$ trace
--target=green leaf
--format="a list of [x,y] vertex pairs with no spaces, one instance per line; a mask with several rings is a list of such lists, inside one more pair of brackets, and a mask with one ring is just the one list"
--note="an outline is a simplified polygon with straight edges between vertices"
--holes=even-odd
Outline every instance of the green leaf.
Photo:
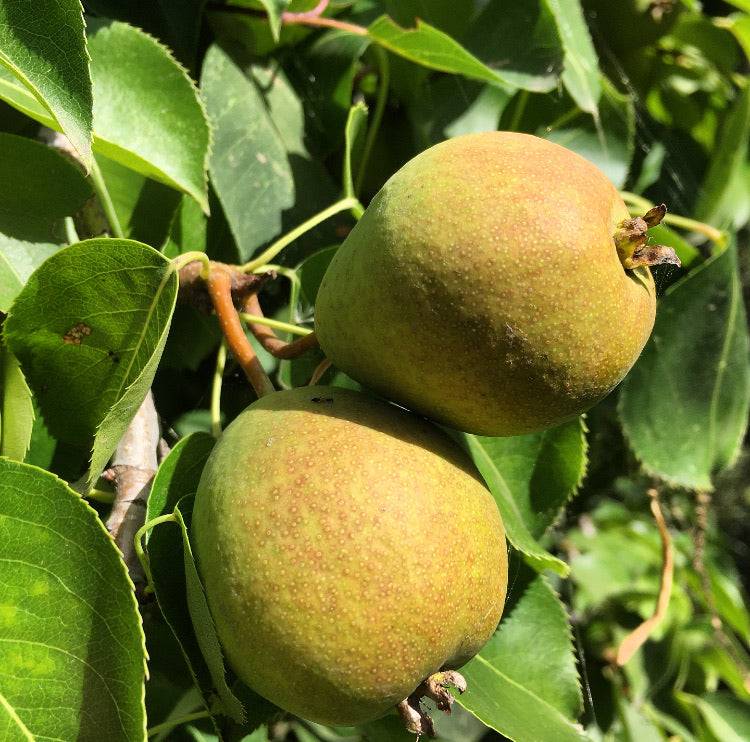
[[350,108],[345,127],[345,144],[343,174],[342,178],[345,197],[355,197],[355,188],[352,170],[352,153],[356,141],[359,134],[363,129],[368,117],[368,109],[364,103],[360,102]]
[[534,92],[548,92],[558,85],[563,69],[564,52],[556,21],[547,3],[540,0],[527,0],[522,3],[487,2],[480,12],[475,15],[470,26],[462,40],[467,49],[492,68],[497,68],[502,76],[510,85]]
[[243,73],[226,53],[217,46],[211,46],[205,57],[201,80],[201,88],[214,132],[214,143],[210,161],[211,178],[239,249],[242,261],[248,260],[257,248],[281,232],[282,212],[294,206],[294,181],[282,138],[269,114],[266,102],[254,82]]
[[[195,683],[206,700],[211,696],[212,683],[210,675],[197,643],[188,611],[184,570],[175,568],[175,555],[182,551],[184,534],[179,520],[156,524],[146,535],[148,559],[156,597],[163,616],[178,641]],[[181,498],[195,493],[202,469],[215,442],[214,437],[206,433],[193,433],[180,440],[161,464],[153,482],[148,502],[146,522],[173,513]]]
[[47,426],[58,439],[85,446],[94,444],[90,480],[100,473],[147,392],[161,356],[177,294],[177,277],[166,260],[151,247],[127,240],[94,239],[74,244],[54,254],[33,274],[14,303],[5,325],[5,340],[16,356],[38,401]]
[[702,489],[710,489],[712,475],[735,460],[745,431],[750,400],[750,371],[747,326],[734,245],[712,257],[670,288],[660,300],[654,330],[640,358],[621,386],[619,408],[626,436],[647,470],[681,486]]
[[0,585],[0,621],[2,637],[0,644],[0,724],[4,739],[106,740],[128,742],[146,739],[143,698],[146,667],[144,639],[132,584],[115,545],[95,512],[57,477],[34,467],[0,459]]
[[278,42],[280,37],[281,25],[281,14],[289,4],[291,0],[259,0],[265,9],[268,17],[269,24],[274,41]]
[[[504,438],[491,438],[467,434],[457,434],[464,443],[498,504],[504,523],[508,540],[515,548],[524,553],[537,570],[551,569],[563,576],[568,573],[568,565],[548,553],[537,541],[535,535],[541,533],[554,518],[580,480],[585,464],[585,445],[580,422],[575,421],[542,434]],[[555,481],[554,467],[564,463],[566,470],[560,481]]]
[[726,118],[710,160],[710,166],[702,187],[698,201],[695,206],[695,218],[721,228],[730,228],[735,226],[735,214],[732,206],[737,174],[746,175],[747,151],[750,134],[750,87],[745,86]]
[[89,20],[89,45],[94,90],[95,150],[137,172],[188,193],[207,211],[206,167],[209,142],[208,124],[194,85],[184,70],[163,45],[137,29],[122,23]]
[[[97,153],[96,163],[117,216],[117,220],[123,237],[141,242],[157,248],[163,245],[167,239],[172,220],[183,198],[179,192],[157,181],[153,180],[102,155]],[[194,199],[189,199],[199,213],[203,214],[200,207]]]
[[496,632],[479,654],[460,670],[467,680],[468,691],[456,700],[488,725],[516,742],[536,742],[540,740],[554,740],[558,742],[582,742],[588,739],[581,727],[574,722],[581,709],[581,696],[566,611],[545,578],[532,572],[529,568],[520,566],[520,571],[511,571],[513,578],[509,584],[509,597],[505,613]]
[[505,84],[507,80],[480,61],[450,36],[422,21],[417,19],[415,28],[406,29],[399,26],[388,16],[380,16],[367,29],[368,36],[381,46],[396,54],[428,68],[450,73],[463,75],[467,77],[497,84]]
[[[750,59],[750,15],[738,14],[734,14],[726,19],[727,27],[733,34],[744,51],[746,56]],[[746,12],[750,14],[750,2],[748,2]]]
[[12,2],[0,2],[0,64],[9,70],[55,123],[54,127],[64,132],[88,169],[91,165],[91,155],[93,108],[92,86],[85,40],[82,8],[79,0],[36,0],[32,3]]
[[562,508],[581,483],[586,467],[586,443],[582,418],[577,419],[543,432],[528,435],[500,438],[478,438],[484,451],[490,456],[496,468],[502,471],[502,477],[512,495],[514,503],[528,532],[535,538],[539,538],[558,516]]
[[691,706],[697,710],[713,738],[719,742],[746,742],[750,737],[750,703],[743,701],[724,692],[718,692],[700,697],[680,692],[677,697],[687,706]]
[[0,344],[0,455],[18,461],[23,461],[30,444],[34,420],[34,412],[31,394],[17,360],[12,353]]
[[564,69],[561,77],[564,84],[573,99],[582,110],[598,119],[598,104],[601,93],[598,58],[592,42],[579,0],[546,0],[556,22],[564,50]]
[[[635,115],[632,97],[619,93],[608,80],[603,79],[596,118],[580,121],[580,117],[560,126],[546,127],[538,127],[537,135],[573,150],[598,166],[618,188],[623,188],[627,182],[634,150],[635,126]],[[567,117],[563,113],[562,120],[567,122]]]
[[186,589],[185,594],[190,616],[194,626],[196,639],[207,665],[214,688],[220,703],[218,710],[238,723],[242,723],[246,717],[242,704],[232,692],[227,683],[222,650],[211,615],[193,555],[188,535],[187,525],[192,515],[192,498],[187,497],[182,499],[174,511],[181,528],[183,540],[183,555]]
[[75,214],[92,194],[92,187],[81,171],[60,153],[43,144],[15,135],[0,133],[0,217],[0,311],[6,312],[32,272],[65,241],[63,218]]

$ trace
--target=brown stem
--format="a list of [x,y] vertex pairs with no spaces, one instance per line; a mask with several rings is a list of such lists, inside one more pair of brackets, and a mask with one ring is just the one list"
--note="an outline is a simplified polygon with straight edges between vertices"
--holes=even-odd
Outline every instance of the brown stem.
[[321,0],[316,7],[309,11],[300,13],[282,12],[281,17],[282,23],[289,25],[298,25],[317,26],[334,28],[363,36],[367,36],[367,29],[361,26],[321,16],[328,6],[328,0]]
[[[178,303],[189,303],[205,314],[210,314],[213,308],[213,304],[207,291],[207,285],[201,274],[203,264],[199,259],[188,263],[181,267],[178,274],[179,280]],[[262,274],[248,274],[244,273],[234,266],[212,261],[211,265],[219,266],[231,276],[231,292],[234,300],[240,305],[248,295],[259,292],[266,282],[276,277],[276,273],[272,270]]]
[[273,386],[246,336],[232,299],[231,285],[232,281],[230,273],[222,265],[212,263],[207,282],[207,287],[221,328],[230,350],[242,368],[259,398],[275,391]]
[[313,386],[317,384],[325,373],[330,367],[333,363],[326,357],[316,368],[310,380],[309,385]]
[[[290,360],[298,358],[308,351],[318,347],[318,341],[314,332],[299,338],[292,342],[287,342],[279,338],[270,326],[248,321],[247,326],[266,351],[275,357],[284,360]],[[257,295],[253,294],[247,298],[244,304],[243,312],[258,317],[264,317]]]
[[[313,27],[325,27],[334,28],[362,36],[367,36],[367,31],[365,27],[331,18],[323,17],[322,14],[328,6],[328,0],[324,0],[311,10],[300,13],[282,12],[280,17],[283,24],[290,25],[301,25]],[[235,5],[231,3],[208,2],[206,6],[207,10],[225,12],[254,17],[261,19],[268,19],[265,11],[258,9]]]
[[671,593],[674,568],[674,556],[672,543],[658,501],[658,491],[652,488],[649,492],[651,499],[650,505],[660,533],[662,544],[662,565],[661,584],[656,608],[653,614],[641,624],[622,641],[615,662],[620,666],[624,665],[649,637],[658,624],[662,621],[666,614]]

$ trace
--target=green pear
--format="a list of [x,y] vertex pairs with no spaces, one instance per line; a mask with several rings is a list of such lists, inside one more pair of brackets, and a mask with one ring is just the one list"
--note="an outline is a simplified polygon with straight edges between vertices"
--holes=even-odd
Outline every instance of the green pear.
[[313,721],[340,726],[356,725],[380,717],[413,694],[423,681],[439,671],[457,669],[477,653],[493,633],[502,615],[507,585],[507,549],[502,520],[494,500],[468,456],[455,442],[426,420],[362,392],[330,387],[304,387],[265,395],[237,417],[219,439],[205,467],[196,494],[191,530],[193,547],[209,605],[228,664],[250,688],[287,711]]
[[646,230],[659,222],[666,209],[658,206],[642,218],[632,219],[616,188],[594,164],[559,145],[527,134],[488,132],[458,137],[433,146],[409,161],[384,184],[333,258],[320,287],[315,306],[315,330],[321,347],[332,363],[365,386],[435,421],[472,433],[496,436],[523,434],[553,427],[590,409],[619,383],[638,357],[651,332],[655,315],[655,288],[648,264],[677,261],[671,249],[646,245]]

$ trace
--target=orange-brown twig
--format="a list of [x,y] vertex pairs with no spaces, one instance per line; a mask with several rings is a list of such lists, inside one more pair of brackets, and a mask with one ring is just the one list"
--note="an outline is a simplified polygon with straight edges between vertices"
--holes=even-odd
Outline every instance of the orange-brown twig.
[[[313,333],[303,336],[292,342],[287,342],[279,338],[270,326],[248,321],[247,325],[255,337],[267,351],[277,358],[285,360],[290,360],[298,358],[311,349],[318,347],[317,336]],[[264,317],[257,295],[253,294],[244,301],[243,312],[258,317]]]
[[226,339],[228,347],[244,371],[258,397],[274,392],[274,387],[259,360],[246,336],[232,299],[231,288],[231,274],[221,266],[212,263],[208,279],[206,284],[223,333]]
[[349,23],[332,18],[323,17],[322,13],[324,12],[328,5],[328,0],[321,0],[316,7],[311,10],[299,13],[289,12],[282,12],[281,17],[282,24],[293,25],[300,25],[335,28],[358,35],[367,36],[367,28],[358,25]]
[[653,614],[641,624],[622,641],[615,662],[620,666],[624,665],[643,644],[666,615],[672,587],[674,567],[674,556],[672,543],[658,501],[658,492],[652,488],[649,492],[651,499],[651,509],[656,521],[660,533],[662,545],[662,566],[661,583],[656,608]]

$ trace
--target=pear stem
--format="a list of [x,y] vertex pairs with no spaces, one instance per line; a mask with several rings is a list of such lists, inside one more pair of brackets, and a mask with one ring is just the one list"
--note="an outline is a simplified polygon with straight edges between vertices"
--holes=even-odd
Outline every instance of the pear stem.
[[247,323],[248,327],[256,338],[267,351],[277,358],[287,360],[298,358],[309,350],[318,347],[318,341],[314,333],[306,331],[303,337],[289,343],[278,338],[271,326],[265,324],[262,310],[256,294],[252,294],[246,299],[241,316]]
[[256,393],[259,398],[275,391],[274,387],[262,366],[244,331],[241,321],[233,303],[231,291],[231,275],[224,267],[214,263],[211,267],[206,285],[228,347],[242,368]]

